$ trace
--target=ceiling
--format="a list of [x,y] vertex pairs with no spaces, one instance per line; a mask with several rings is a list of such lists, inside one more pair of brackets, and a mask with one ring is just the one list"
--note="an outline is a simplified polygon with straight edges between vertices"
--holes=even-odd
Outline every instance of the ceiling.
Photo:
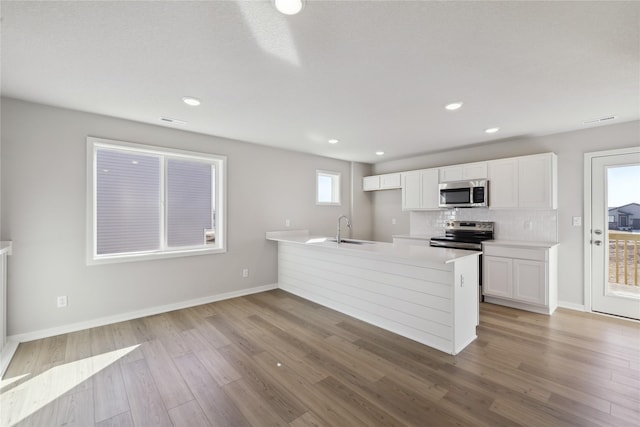
[[[11,97],[353,161],[370,163],[503,139],[552,133],[640,119],[640,2],[514,2],[307,1],[301,13],[290,17],[277,12],[270,1],[27,2],[1,1],[2,95]],[[181,102],[185,95],[201,99],[200,107],[190,107]],[[444,110],[446,103],[459,100],[465,103],[457,112]],[[613,115],[618,117],[612,121],[585,125],[583,121]],[[165,124],[160,117],[182,120],[186,124]],[[500,131],[489,136],[483,130],[499,126]],[[329,138],[340,139],[338,144],[327,144]]]

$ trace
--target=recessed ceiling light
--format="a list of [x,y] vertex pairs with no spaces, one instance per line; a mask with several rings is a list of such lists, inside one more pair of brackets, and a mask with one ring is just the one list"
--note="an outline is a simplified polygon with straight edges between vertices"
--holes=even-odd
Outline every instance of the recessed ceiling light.
[[330,139],[329,138],[328,143],[332,144],[336,144],[340,141],[337,139]]
[[591,119],[584,121],[583,120],[583,124],[590,124],[602,122],[612,120],[614,120],[618,117],[614,115],[610,116],[606,116],[598,118]]
[[136,160],[133,160],[131,163],[135,165],[139,164],[140,163]]
[[500,128],[496,127],[491,128],[485,129],[485,132],[489,134],[492,134],[498,132]]
[[202,102],[198,99],[193,97],[183,97],[182,99],[184,103],[190,106],[199,106],[201,103]]
[[286,15],[294,15],[298,13],[302,10],[303,6],[303,0],[274,0],[275,8],[280,12]]
[[182,120],[165,117],[160,117],[160,121],[167,123],[175,124],[180,125],[186,125],[187,123],[187,122]]
[[463,103],[464,102],[458,101],[456,102],[450,103],[445,106],[445,109],[452,111],[456,110],[462,107]]
[[378,151],[374,153],[377,154],[375,155],[381,156],[385,154],[385,152],[383,151]]

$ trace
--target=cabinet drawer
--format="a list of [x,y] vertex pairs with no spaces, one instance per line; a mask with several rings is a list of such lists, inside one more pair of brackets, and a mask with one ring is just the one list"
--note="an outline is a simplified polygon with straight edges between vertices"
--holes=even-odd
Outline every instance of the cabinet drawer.
[[519,259],[523,259],[543,261],[548,261],[548,251],[543,248],[527,248],[507,246],[502,246],[488,245],[483,248],[483,254],[489,256],[494,256]]

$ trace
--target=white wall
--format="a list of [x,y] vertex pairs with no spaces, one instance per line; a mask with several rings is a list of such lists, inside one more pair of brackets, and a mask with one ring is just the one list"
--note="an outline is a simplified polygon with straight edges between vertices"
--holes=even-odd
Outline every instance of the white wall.
[[[285,219],[291,219],[291,229],[308,229],[317,234],[331,235],[335,233],[336,218],[343,213],[350,215],[351,196],[350,179],[352,166],[349,162],[298,153],[156,126],[9,99],[2,99],[2,170],[2,240],[14,240],[14,255],[9,259],[8,335],[21,335],[93,320],[275,283],[277,279],[276,243],[264,241],[265,231],[284,229]],[[228,155],[228,253],[171,259],[92,266],[85,265],[86,139],[88,135],[118,140],[218,154]],[[315,169],[342,172],[342,207],[315,206]],[[58,295],[68,295],[69,306],[63,309],[55,308]],[[241,268],[250,268],[250,278],[241,278]],[[359,198],[354,206],[361,213]],[[365,205],[365,217],[370,214],[369,207]]]
[[[539,137],[526,137],[475,146],[463,149],[433,153],[402,160],[391,161],[375,164],[373,168],[373,174],[380,174],[516,156],[548,152],[555,152],[558,156],[558,192],[559,200],[557,218],[558,222],[559,252],[559,301],[566,304],[584,305],[583,270],[583,227],[572,227],[572,216],[584,217],[583,208],[584,193],[583,176],[583,153],[638,146],[640,142],[640,120]],[[373,205],[375,224],[374,236],[376,240],[390,241],[393,234],[409,233],[409,214],[400,212],[400,189],[392,192],[382,192],[373,199]],[[396,226],[391,225],[391,218],[401,215],[401,219]]]

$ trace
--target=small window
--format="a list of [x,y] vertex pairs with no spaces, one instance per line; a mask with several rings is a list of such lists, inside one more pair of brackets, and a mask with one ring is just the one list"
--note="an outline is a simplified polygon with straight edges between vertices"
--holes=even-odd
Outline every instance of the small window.
[[612,223],[615,222],[615,219],[613,215],[609,215],[608,218],[608,222]]
[[225,252],[224,217],[224,178],[226,157],[93,138],[88,137],[88,210],[87,219],[89,264],[171,257],[220,252]]
[[316,204],[321,205],[340,205],[340,178],[341,174],[338,172],[334,172],[317,170],[316,173],[317,186],[316,199]]

